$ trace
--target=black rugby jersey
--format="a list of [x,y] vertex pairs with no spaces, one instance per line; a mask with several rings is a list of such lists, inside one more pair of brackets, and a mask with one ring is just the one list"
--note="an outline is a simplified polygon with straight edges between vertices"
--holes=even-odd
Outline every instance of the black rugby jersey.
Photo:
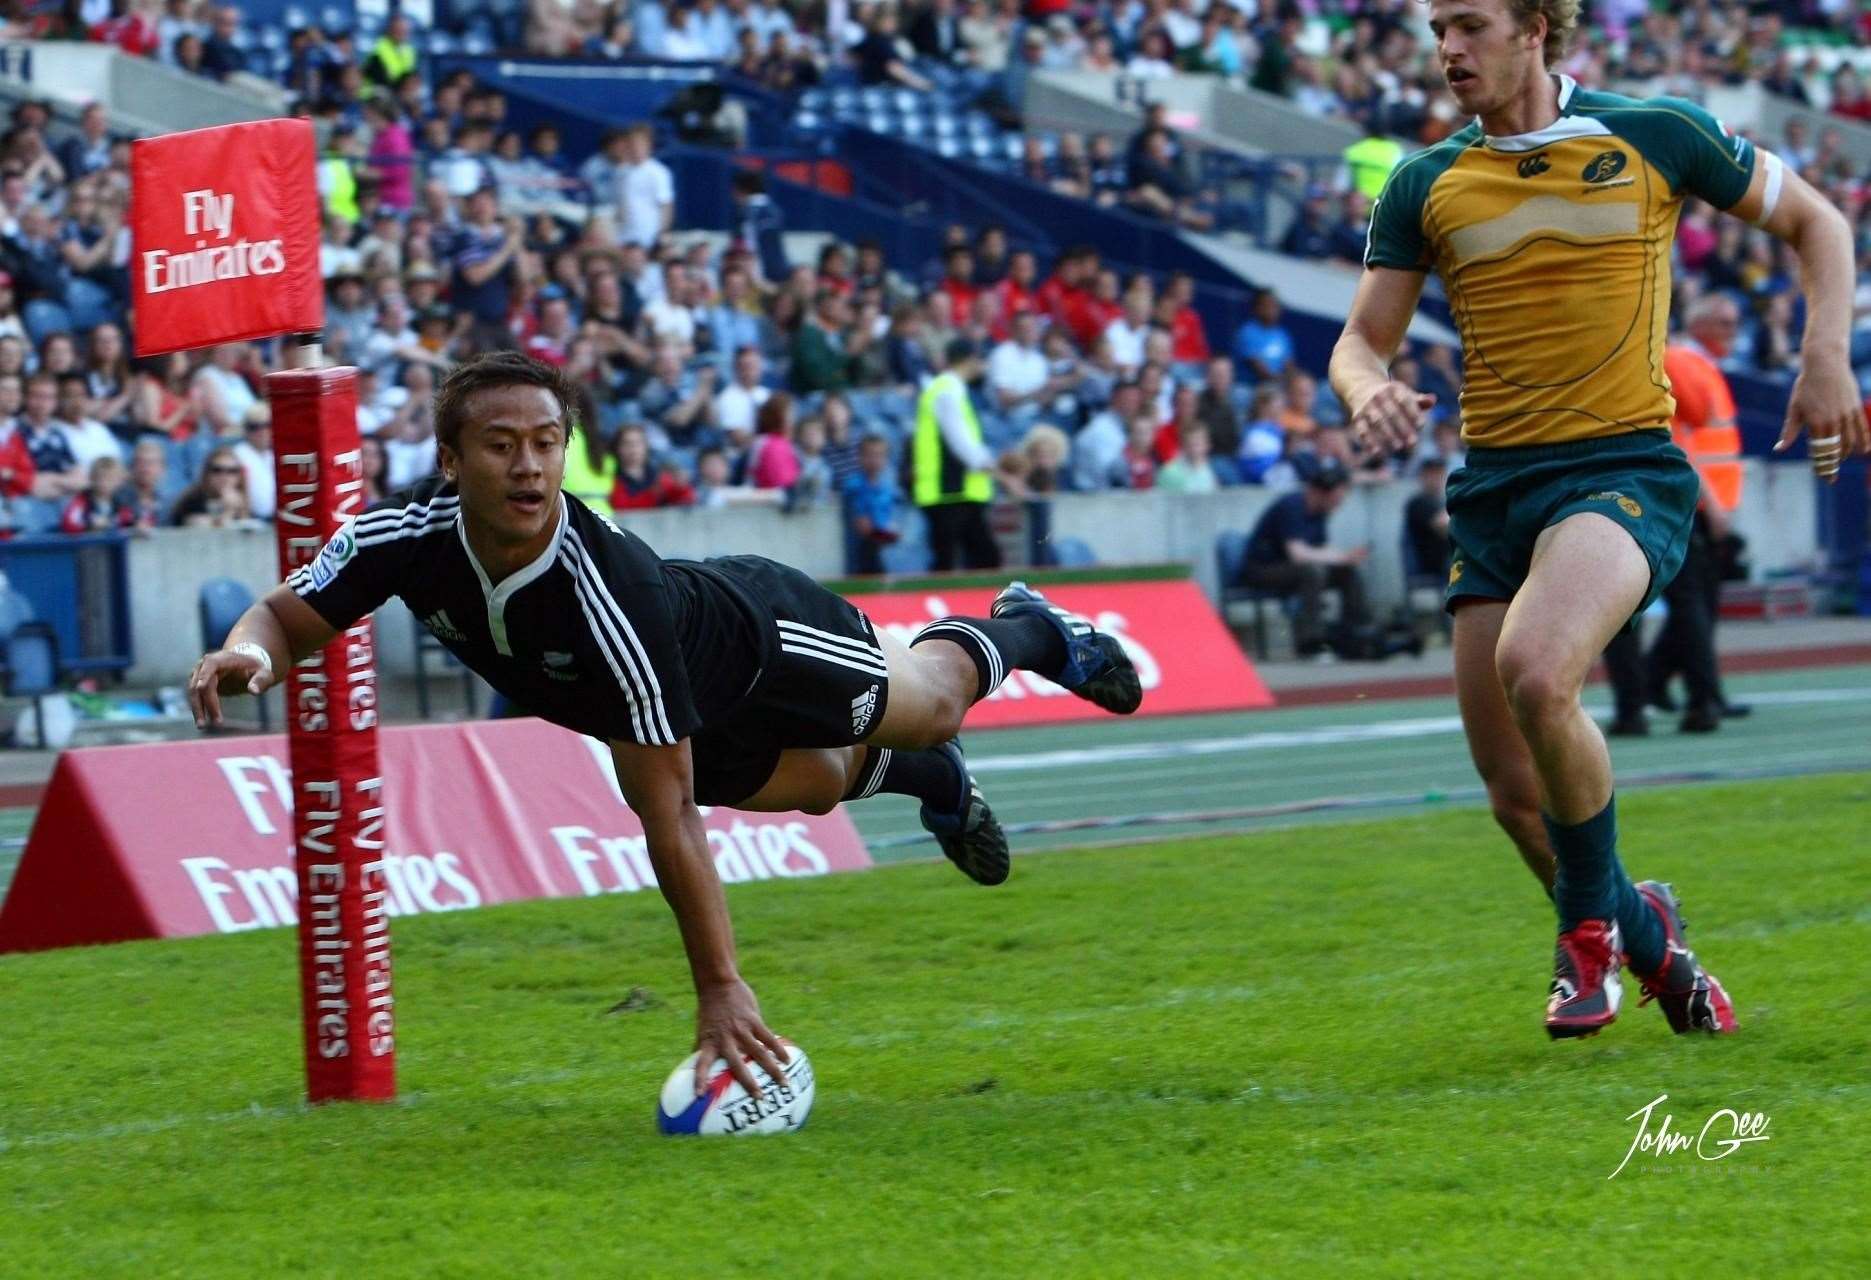
[[553,540],[539,558],[495,585],[467,546],[456,487],[433,477],[390,497],[346,523],[313,560],[290,574],[286,584],[332,626],[342,630],[395,595],[458,658],[524,711],[580,733],[653,745],[673,745],[721,717],[743,697],[770,660],[777,642],[773,619],[736,579],[707,563],[662,560],[647,545],[564,494]]

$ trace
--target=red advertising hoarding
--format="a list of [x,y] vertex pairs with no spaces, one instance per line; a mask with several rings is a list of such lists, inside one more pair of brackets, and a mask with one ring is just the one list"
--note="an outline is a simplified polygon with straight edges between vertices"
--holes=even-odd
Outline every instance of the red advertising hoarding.
[[320,201],[315,180],[316,142],[311,121],[279,118],[134,140],[131,151],[131,280],[136,354],[141,356],[288,333],[317,331],[323,327],[323,285],[320,269]]
[[[1192,580],[1048,585],[1043,589],[1050,600],[1091,619],[1096,626],[1120,639],[1137,667],[1145,693],[1138,715],[1163,715],[1273,707],[1274,699],[1199,587]],[[1051,682],[1027,672],[1014,672],[997,692],[968,712],[969,728],[1040,724],[1109,717],[1102,711]],[[945,615],[986,616],[996,591],[990,588],[936,589],[851,595],[850,599],[878,626],[906,644],[922,626]]]
[[[293,856],[294,785],[281,736],[67,750],[61,757],[0,916],[0,952],[134,939],[242,931],[294,923],[299,891]],[[641,824],[618,793],[607,747],[535,719],[384,729],[379,736],[386,807],[379,873],[389,916],[462,910],[515,900],[631,892],[655,886]],[[870,866],[865,846],[846,815],[752,814],[718,808],[702,810],[717,869],[725,882],[807,877]]]

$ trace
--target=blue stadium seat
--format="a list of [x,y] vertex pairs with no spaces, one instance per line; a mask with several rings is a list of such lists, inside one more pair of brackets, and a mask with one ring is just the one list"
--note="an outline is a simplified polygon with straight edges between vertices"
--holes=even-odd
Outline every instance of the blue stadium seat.
[[833,89],[830,94],[831,109],[835,114],[843,116],[850,113],[856,108],[858,97],[855,91],[847,87],[839,87]]
[[431,57],[444,56],[455,51],[456,42],[453,36],[446,32],[431,30],[426,37],[424,51]]
[[9,636],[22,625],[35,619],[36,613],[29,599],[7,585],[0,585],[0,640]]
[[470,32],[462,38],[460,48],[463,53],[472,56],[484,56],[493,52],[495,48],[494,40],[482,32]]
[[894,131],[894,118],[887,114],[875,113],[866,117],[864,124],[866,128],[878,133],[889,134]]
[[960,123],[955,116],[946,112],[939,112],[932,117],[931,123],[933,132],[937,137],[946,138],[955,136],[960,131]]
[[1024,139],[1021,135],[1009,133],[1002,140],[1001,147],[1002,153],[1008,161],[1019,161],[1024,154]]
[[924,121],[919,118],[905,116],[898,122],[897,132],[906,139],[921,140],[928,134],[928,129]]
[[1088,543],[1077,537],[1050,538],[1041,548],[1042,563],[1058,567],[1089,567],[1099,564],[1097,556]]
[[276,25],[268,24],[258,29],[255,34],[256,42],[261,49],[272,52],[286,48],[289,42],[288,34],[286,30]]
[[829,95],[821,88],[811,88],[804,91],[799,100],[799,106],[802,110],[820,112],[826,110],[829,104]]
[[290,72],[292,64],[292,55],[289,50],[281,49],[272,51],[264,55],[264,63],[273,78],[282,79]]
[[324,31],[350,30],[355,20],[354,5],[349,11],[343,6],[332,4],[324,6],[320,13],[320,26]]
[[969,153],[978,160],[986,160],[996,152],[995,142],[992,138],[976,136],[970,139],[968,145]]
[[919,112],[922,108],[925,99],[910,89],[898,89],[892,96],[892,100],[899,113],[908,114]]
[[58,691],[58,668],[55,636],[49,624],[33,622],[22,625],[6,637],[0,649],[4,661],[6,692],[11,696],[32,698],[36,733],[27,740],[42,744],[46,741],[43,696]]
[[816,112],[808,110],[801,110],[795,115],[793,124],[802,129],[815,131],[821,128],[825,122]]
[[965,117],[964,125],[971,137],[990,137],[999,132],[993,121],[982,113],[972,112]]
[[963,151],[960,142],[952,136],[940,136],[935,139],[935,148],[939,155],[949,159],[957,159],[962,157]]
[[311,25],[311,19],[306,9],[297,5],[289,5],[282,10],[280,17],[281,23],[289,30],[300,29]]
[[874,114],[881,113],[888,110],[890,105],[890,91],[874,86],[865,88],[860,93],[860,98],[866,110]]

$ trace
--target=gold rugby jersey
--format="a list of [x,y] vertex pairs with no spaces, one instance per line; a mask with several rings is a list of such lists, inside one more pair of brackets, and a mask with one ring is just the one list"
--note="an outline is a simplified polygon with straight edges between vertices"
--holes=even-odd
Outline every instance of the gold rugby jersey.
[[1407,159],[1393,172],[1372,214],[1365,265],[1436,272],[1443,281],[1464,346],[1463,438],[1481,447],[1556,443],[1645,429],[1667,431],[1675,408],[1663,366],[1671,292],[1671,250],[1682,202],[1690,194],[1726,210],[1747,192],[1757,161],[1756,149],[1694,103],[1668,97],[1645,100],[1585,90],[1561,75],[1558,120],[1533,133],[1490,139],[1474,124]]

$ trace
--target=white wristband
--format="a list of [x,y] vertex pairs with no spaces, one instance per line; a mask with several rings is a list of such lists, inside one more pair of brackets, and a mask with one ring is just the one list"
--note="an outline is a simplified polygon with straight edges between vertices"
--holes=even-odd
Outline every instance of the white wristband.
[[268,650],[256,642],[248,641],[230,645],[227,651],[256,659],[269,679],[274,675],[273,661]]

